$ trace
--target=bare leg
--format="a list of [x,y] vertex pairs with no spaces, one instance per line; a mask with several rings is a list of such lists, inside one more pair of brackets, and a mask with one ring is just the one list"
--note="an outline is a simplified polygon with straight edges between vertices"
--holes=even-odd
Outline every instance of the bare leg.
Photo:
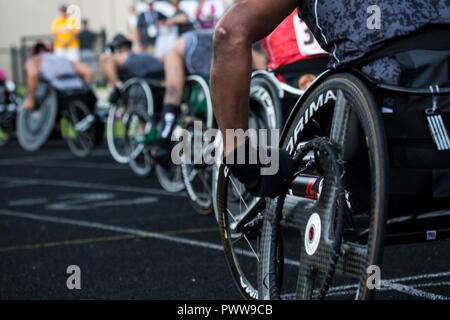
[[152,150],[152,155],[157,162],[166,166],[170,165],[170,150],[172,134],[176,124],[176,120],[182,100],[185,86],[185,80],[186,76],[185,72],[184,57],[185,41],[181,37],[177,42],[174,48],[166,57],[164,65],[165,65],[165,71],[166,89],[163,106],[162,119],[162,129],[159,138],[158,147]]
[[170,104],[175,106],[179,106],[181,104],[184,90],[185,80],[186,74],[185,76],[184,55],[185,43],[184,39],[180,38],[177,42],[173,50],[166,56],[164,65],[165,67],[165,72],[166,90],[164,100],[164,105]]
[[37,58],[32,58],[26,62],[25,67],[26,72],[27,76],[27,95],[24,101],[23,106],[24,110],[32,110],[35,106],[35,96],[37,88],[39,83],[40,65],[40,60]]
[[[214,58],[211,76],[212,95],[216,118],[224,138],[226,137],[226,129],[248,129],[248,118],[250,81],[252,62],[252,44],[266,36],[294,10],[299,1],[292,0],[237,0],[216,28],[214,43]],[[224,147],[226,155],[234,151],[236,145],[241,145],[244,141],[224,141]]]

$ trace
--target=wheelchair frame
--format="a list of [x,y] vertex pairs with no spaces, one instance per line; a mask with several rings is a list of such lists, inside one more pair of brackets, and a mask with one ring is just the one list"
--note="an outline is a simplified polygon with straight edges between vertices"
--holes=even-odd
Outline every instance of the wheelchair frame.
[[[438,227],[444,222],[448,223],[450,214],[450,204],[449,208],[445,210],[426,212],[415,215],[407,215],[396,217],[387,216],[386,226],[396,230],[391,232],[387,227],[385,237],[385,244],[390,245],[414,243],[450,239],[450,226]],[[288,130],[292,125],[296,115],[311,92],[318,87],[328,78],[333,75],[345,72],[353,75],[359,78],[370,89],[374,88],[379,90],[403,95],[426,96],[446,96],[450,95],[450,87],[441,88],[438,92],[433,93],[427,88],[410,88],[379,83],[374,80],[369,78],[360,71],[353,68],[342,68],[338,69],[331,69],[327,70],[320,75],[315,80],[299,99],[287,119],[280,140],[283,141],[288,133]],[[420,226],[427,226],[427,229],[420,230]],[[438,238],[435,236],[439,234]]]

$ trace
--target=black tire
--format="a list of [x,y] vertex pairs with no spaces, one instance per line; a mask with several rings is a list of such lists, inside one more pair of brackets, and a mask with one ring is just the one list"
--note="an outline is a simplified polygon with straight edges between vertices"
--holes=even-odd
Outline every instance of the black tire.
[[107,138],[108,148],[112,156],[116,162],[123,164],[129,163],[129,159],[130,153],[126,130],[131,113],[134,109],[133,103],[133,99],[128,99],[129,93],[135,88],[137,88],[145,91],[145,96],[144,101],[147,106],[147,113],[153,115],[154,113],[154,103],[151,90],[148,84],[142,79],[133,78],[129,80],[122,86],[121,97],[117,105],[111,106],[108,116],[107,125]]
[[132,113],[130,116],[130,120],[127,124],[127,139],[129,147],[130,152],[129,157],[129,164],[134,174],[138,176],[143,178],[148,177],[151,173],[154,167],[154,162],[150,155],[148,148],[142,144],[137,144],[134,140],[134,136],[129,134],[134,131],[139,130],[139,127],[144,127],[146,132],[151,130],[152,123],[143,118],[143,117],[138,114]]
[[284,124],[283,107],[279,95],[274,83],[265,76],[259,75],[255,75],[251,81],[250,104],[251,110],[261,118],[268,128],[274,128],[279,129],[283,128]]
[[[97,119],[95,115],[91,113],[89,108],[82,100],[75,100],[70,102],[62,113],[61,120],[61,133],[69,148],[76,157],[83,158],[88,157],[98,142],[98,129],[96,126]],[[89,117],[89,126],[81,131],[76,129],[78,124],[87,119]],[[70,126],[69,128],[65,128],[66,124]],[[64,131],[69,130],[69,133]]]
[[[186,83],[184,105],[183,104],[184,120],[183,127],[192,134],[183,140],[185,147],[191,149],[190,159],[184,158],[187,155],[183,155],[181,167],[185,188],[187,192],[189,202],[194,210],[201,215],[209,215],[213,213],[212,181],[213,173],[213,167],[208,165],[203,161],[204,149],[204,145],[195,151],[194,147],[198,145],[194,143],[195,135],[199,133],[195,129],[195,122],[202,123],[201,130],[212,129],[213,125],[213,114],[211,96],[208,84],[201,76],[190,76]],[[202,103],[206,106],[206,110],[199,111],[193,104],[198,104]],[[201,163],[195,164],[194,157],[202,155]],[[197,95],[194,103],[192,103],[191,95]]]
[[53,131],[58,112],[58,95],[56,91],[47,84],[40,83],[37,92],[37,104],[35,110],[27,110],[21,109],[18,113],[16,122],[17,136],[19,143],[23,149],[29,152],[34,152],[41,148],[45,143]]
[[[212,167],[204,163],[195,164],[191,159],[185,159],[183,156],[181,167],[183,178],[183,180],[188,197],[188,199],[193,209],[200,215],[209,215],[213,212],[212,187]],[[186,138],[184,141],[186,145],[185,148],[191,148],[191,155],[199,154],[203,154],[203,147],[199,150],[194,149],[194,145],[193,140],[196,133],[194,131],[194,123],[192,123],[187,125],[187,129],[190,133],[190,139]]]
[[[154,95],[150,86],[145,80],[138,80],[131,83],[126,87],[126,98],[128,102],[128,112],[130,115],[130,120],[127,125],[126,135],[126,139],[128,146],[127,148],[129,152],[128,157],[128,162],[134,174],[141,177],[146,177],[150,175],[153,169],[154,165],[153,161],[150,156],[149,151],[147,147],[136,143],[134,134],[141,130],[148,132],[152,129],[153,122],[155,114]],[[130,130],[136,124],[139,126]]]
[[159,165],[155,165],[155,172],[159,183],[164,190],[171,193],[177,193],[183,191],[185,188],[184,182],[182,177],[181,166],[173,166],[168,169]]
[[[315,175],[323,176],[323,189],[317,201],[289,195],[272,201],[265,212],[262,236],[258,276],[259,290],[262,299],[294,298],[299,299],[312,299],[316,293],[315,289],[323,289],[320,298],[325,296],[335,273],[358,279],[356,299],[372,299],[376,290],[370,290],[366,284],[368,279],[367,266],[381,266],[382,261],[387,194],[387,180],[386,145],[380,112],[372,94],[366,85],[354,75],[344,73],[331,76],[305,96],[303,102],[289,123],[281,143],[282,147],[294,153],[301,144],[307,141],[318,141],[317,145],[330,146],[330,142],[321,137],[330,137],[333,147],[327,153],[318,147],[319,151],[313,148],[311,143],[302,147],[306,149],[311,146],[310,156],[316,161]],[[277,272],[278,251],[276,245],[284,233],[289,230],[289,226],[294,229],[294,239],[289,239],[290,244],[300,244],[300,250],[296,247],[292,250],[294,259],[299,261],[299,266],[292,267],[292,274],[298,278],[292,287],[283,292]],[[356,199],[358,192],[367,197],[366,207],[357,208],[352,205],[353,213],[348,215],[347,206],[336,206],[338,198],[345,204],[344,190],[353,193]],[[339,227],[334,223],[345,219],[338,219],[341,207],[348,221],[342,237],[337,235]],[[359,139],[347,144],[348,131],[353,129],[362,134]],[[332,154],[336,155],[336,159],[343,160],[343,148],[347,155],[356,155],[341,166],[341,161],[331,162]],[[363,180],[363,191],[355,191],[355,180]],[[356,145],[360,148],[355,152],[347,151],[349,145]],[[352,224],[356,218],[362,219],[364,225]],[[344,172],[341,179],[337,178],[334,172]],[[356,172],[364,172],[368,175],[355,176]],[[334,245],[342,240],[339,250]],[[337,255],[334,250],[339,251],[337,261],[332,258]],[[281,283],[293,282],[290,277]],[[355,158],[361,161],[355,166]],[[291,257],[285,254],[284,261]],[[291,295],[290,290],[295,290],[295,295]],[[305,174],[311,174],[305,167]],[[287,239],[284,239],[286,253]],[[307,112],[309,120],[305,121]],[[341,167],[343,171],[334,170]],[[300,231],[300,242],[297,238]]]
[[[251,221],[244,232],[236,233],[231,225],[236,222],[244,207],[249,206],[256,200],[245,192],[243,186],[228,173],[225,166],[221,166],[218,173],[216,186],[215,207],[226,258],[236,285],[239,291],[245,299],[259,299],[257,274],[258,266],[258,258],[262,225],[262,211]],[[252,89],[249,119],[249,127],[253,129],[280,129],[280,125],[283,121],[281,107],[277,94],[266,79],[253,79],[252,85],[257,86],[258,94],[255,89]],[[281,241],[277,243],[279,253],[282,252],[283,243]],[[242,236],[243,244],[233,241]],[[282,266],[279,264],[278,275],[282,275]],[[267,100],[273,101],[267,105]]]
[[[219,229],[224,247],[224,251],[227,262],[236,285],[243,298],[249,300],[256,300],[259,298],[257,284],[257,263],[259,247],[259,237],[262,225],[262,215],[258,217],[257,225],[246,233],[237,233],[232,230],[231,225],[240,213],[240,207],[247,205],[247,201],[254,201],[244,193],[242,200],[228,194],[232,193],[233,188],[238,188],[237,192],[243,192],[244,188],[239,182],[231,176],[224,165],[219,170],[217,189],[217,204]],[[244,240],[240,242],[240,237]]]

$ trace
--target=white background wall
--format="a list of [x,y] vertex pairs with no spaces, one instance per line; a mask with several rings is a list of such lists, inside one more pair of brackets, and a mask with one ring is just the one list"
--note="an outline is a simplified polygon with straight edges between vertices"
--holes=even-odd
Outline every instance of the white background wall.
[[[63,2],[60,0],[0,0],[0,48],[5,49],[14,46],[20,46],[20,37],[28,35],[43,35],[50,34],[51,23],[54,18],[58,16],[58,5]],[[126,32],[127,28],[128,7],[133,3],[133,0],[68,0],[64,3],[80,5],[82,18],[87,18],[90,22],[92,30],[98,31],[105,27],[109,36],[111,36],[117,32]],[[9,74],[11,74],[10,65],[11,65],[10,56],[0,52],[0,67],[5,68]]]
[[[30,35],[49,34],[52,20],[58,16],[58,5],[63,1],[57,0],[0,0],[0,47],[8,47],[12,45],[19,45],[20,37],[24,35]],[[97,30],[102,28],[106,28],[110,34],[126,30],[126,24],[128,12],[128,8],[133,2],[133,0],[70,0],[65,3],[78,5],[81,9],[82,17],[90,20],[92,29]]]
[[[45,35],[50,34],[51,23],[58,15],[58,6],[62,3],[79,5],[80,6],[82,18],[86,18],[90,21],[91,29],[95,31],[99,31],[104,28],[107,32],[109,39],[118,32],[127,33],[127,21],[129,14],[129,6],[139,0],[29,0],[0,0],[0,49],[7,49],[13,46],[20,47],[20,39],[22,36],[39,35]],[[10,68],[11,64],[9,55],[5,54],[0,51],[0,67],[5,68],[10,75]],[[233,0],[210,0],[228,4]],[[187,2],[195,1],[197,0],[183,0]]]

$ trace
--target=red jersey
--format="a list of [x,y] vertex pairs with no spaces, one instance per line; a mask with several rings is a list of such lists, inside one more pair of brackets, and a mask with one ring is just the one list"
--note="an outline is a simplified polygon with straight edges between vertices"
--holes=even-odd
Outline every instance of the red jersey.
[[302,60],[311,59],[318,56],[322,57],[329,54],[322,49],[305,23],[299,18],[297,8],[293,13],[286,18],[270,35],[263,40],[263,47],[267,55],[269,62],[267,67],[271,70],[275,70],[283,66]]

